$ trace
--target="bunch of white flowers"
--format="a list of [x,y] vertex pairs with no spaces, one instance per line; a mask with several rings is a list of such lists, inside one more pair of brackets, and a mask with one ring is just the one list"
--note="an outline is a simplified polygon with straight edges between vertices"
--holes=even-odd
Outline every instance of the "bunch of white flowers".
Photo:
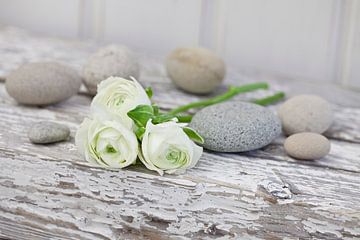
[[203,152],[202,148],[193,142],[203,143],[202,137],[182,123],[178,123],[176,116],[173,114],[161,113],[156,105],[152,105],[151,101],[152,93],[151,89],[145,89],[133,78],[129,80],[117,77],[111,77],[101,82],[98,86],[98,91],[91,104],[91,118],[84,120],[76,134],[75,140],[78,150],[83,154],[87,161],[107,168],[120,169],[135,163],[138,158],[148,169],[156,171],[162,176],[164,172],[170,174],[183,172],[187,169],[195,166]]
[[[83,154],[87,161],[107,168],[120,169],[136,163],[137,158],[149,169],[156,171],[161,175],[165,174],[180,173],[196,165],[202,154],[203,148],[194,143],[204,144],[204,139],[192,129],[183,124],[191,121],[192,115],[184,116],[179,114],[193,108],[200,108],[226,101],[238,94],[268,88],[268,83],[252,83],[236,87],[230,86],[224,94],[207,99],[181,106],[166,113],[162,113],[156,105],[151,103],[152,92],[151,88],[144,89],[134,78],[130,80],[117,77],[111,77],[98,84],[98,91],[91,104],[91,118],[84,120],[76,134],[75,141],[79,151]],[[284,92],[279,92],[271,96],[253,100],[255,104],[266,105],[271,104],[284,98]]]

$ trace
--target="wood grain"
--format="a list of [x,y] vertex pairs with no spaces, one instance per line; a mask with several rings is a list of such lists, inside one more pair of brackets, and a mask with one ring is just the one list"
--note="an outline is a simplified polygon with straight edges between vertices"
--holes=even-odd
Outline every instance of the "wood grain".
[[[335,122],[326,135],[331,139],[332,149],[326,158],[316,161],[299,161],[285,155],[282,145],[285,137],[280,137],[263,149],[240,154],[217,153],[205,151],[196,167],[179,176],[167,175],[162,177],[138,165],[117,172],[91,166],[78,154],[74,144],[74,134],[79,124],[89,112],[90,96],[77,95],[62,103],[42,108],[19,105],[6,93],[4,85],[0,84],[0,237],[17,239],[237,239],[360,239],[360,233],[360,108],[345,106],[358,96],[350,92],[343,95],[344,101],[334,104]],[[164,110],[205,97],[191,96],[178,90],[171,84],[159,62],[149,61],[143,69],[142,84],[154,87],[154,99]],[[31,125],[41,120],[49,120],[65,124],[71,128],[71,139],[66,142],[48,145],[35,145],[28,142],[27,133]],[[291,84],[285,85],[273,79],[272,89],[239,96],[237,100],[251,99],[269,94],[275,91],[291,89]],[[270,106],[275,111],[278,106]]]
[[[16,104],[5,92],[1,85],[0,124],[2,131],[0,141],[0,155],[1,165],[0,178],[2,218],[0,222],[1,234],[19,239],[31,233],[35,239],[43,237],[86,239],[114,239],[118,236],[137,237],[156,239],[160,237],[212,238],[223,236],[236,238],[241,237],[272,238],[283,237],[306,238],[312,237],[333,239],[345,237],[360,237],[358,230],[360,218],[359,193],[360,154],[357,142],[359,131],[350,126],[344,138],[340,135],[336,139],[351,140],[354,144],[332,139],[332,152],[327,158],[314,162],[306,162],[294,160],[284,155],[281,138],[266,148],[246,154],[217,154],[206,152],[196,167],[188,171],[185,175],[161,177],[138,166],[119,172],[90,167],[77,153],[73,141],[44,146],[31,144],[27,138],[28,128],[35,122],[46,119],[64,123],[70,127],[73,135],[78,125],[88,113],[90,98],[85,96],[76,96],[64,103],[45,108],[30,108]],[[182,93],[161,99],[168,100],[164,106],[175,106]],[[12,229],[6,226],[12,222]],[[354,112],[359,115],[359,109]]]

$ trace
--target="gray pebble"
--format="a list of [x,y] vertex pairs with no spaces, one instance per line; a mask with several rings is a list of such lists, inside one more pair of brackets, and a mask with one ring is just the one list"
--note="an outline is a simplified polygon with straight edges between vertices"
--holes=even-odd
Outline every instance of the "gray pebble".
[[30,141],[34,143],[41,144],[53,143],[62,141],[67,140],[70,134],[70,130],[67,126],[60,124],[52,122],[39,122],[32,126],[28,134]]
[[203,48],[177,48],[168,56],[165,63],[168,75],[175,85],[184,90],[191,93],[201,94],[210,93],[222,83],[225,75],[225,63],[211,51]]
[[137,79],[139,76],[139,67],[138,60],[130,49],[125,46],[117,45],[110,45],[100,49],[88,59],[87,63],[84,65],[83,72],[84,83],[86,86],[90,94],[95,95],[97,91],[97,86],[101,81],[106,79],[111,76],[124,78],[129,79],[129,77],[133,77]]
[[330,150],[330,141],[325,137],[319,134],[315,133],[307,132],[299,133],[292,135],[285,140],[284,147],[287,154],[297,159],[307,160],[311,160],[318,159],[322,158],[328,154]]
[[327,101],[320,97],[315,95],[298,95],[287,100],[279,109],[278,114],[281,120],[284,131],[287,135],[303,132],[309,132],[322,133],[326,131],[330,126],[333,121],[333,115],[332,110],[330,105]]
[[47,105],[60,102],[69,98],[77,93],[81,84],[81,78],[75,70],[68,66],[54,62],[40,62],[36,63],[31,63],[23,65],[11,73],[7,76],[5,85],[7,91],[17,102],[28,105]]
[[268,109],[255,104],[242,102],[227,102],[207,107],[195,114],[189,126],[197,131],[205,140],[204,148],[215,151],[224,152],[242,152],[257,149],[265,146],[272,142],[281,132],[281,127],[280,120]]

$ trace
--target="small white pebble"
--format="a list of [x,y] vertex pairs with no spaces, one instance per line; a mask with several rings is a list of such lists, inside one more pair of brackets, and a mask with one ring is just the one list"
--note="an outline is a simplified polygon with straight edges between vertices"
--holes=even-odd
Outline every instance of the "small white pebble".
[[86,63],[83,68],[83,77],[84,83],[88,90],[89,94],[95,95],[97,91],[97,86],[101,81],[106,79],[112,76],[116,77],[120,77],[128,79],[131,77],[138,79],[140,73],[138,60],[134,54],[130,49],[125,46],[119,45],[110,45],[100,49],[90,57]]
[[167,58],[165,64],[168,75],[175,85],[184,90],[191,93],[202,94],[209,93],[216,89],[223,81],[225,74],[225,66],[224,61],[209,50],[202,48],[176,48]]
[[279,108],[278,115],[281,120],[283,129],[286,135],[290,135],[296,133],[304,132],[308,132],[323,133],[329,128],[333,121],[333,115],[332,110],[330,105],[327,101],[320,97],[315,95],[299,95],[289,99]]
[[285,150],[288,155],[297,159],[306,160],[310,160],[321,159],[329,153],[330,149],[330,141],[325,137],[319,134],[315,133],[307,132],[302,133],[298,133],[290,136],[286,140],[284,144]]

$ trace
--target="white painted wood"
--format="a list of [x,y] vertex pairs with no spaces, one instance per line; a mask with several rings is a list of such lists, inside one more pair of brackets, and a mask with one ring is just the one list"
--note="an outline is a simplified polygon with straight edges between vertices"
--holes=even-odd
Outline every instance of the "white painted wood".
[[344,0],[344,10],[343,28],[340,48],[341,54],[341,58],[339,74],[339,78],[342,85],[346,87],[355,87],[360,88],[360,2],[355,0]]
[[220,56],[224,55],[225,46],[224,42],[226,37],[226,29],[227,11],[229,6],[227,1],[215,0],[203,0],[202,3],[201,21],[200,30],[201,30],[200,34],[199,45],[203,46],[203,47],[211,49]]
[[97,13],[94,2],[96,0],[79,0],[79,17],[78,15],[79,21],[79,26],[78,33],[79,38],[84,39],[94,39],[96,38],[95,29],[95,21]]
[[228,63],[234,64],[240,68],[255,69],[279,73],[296,78],[301,81],[303,79],[312,79],[320,81],[335,81],[334,71],[337,41],[337,34],[338,29],[334,21],[339,13],[336,9],[339,7],[338,0],[275,0],[271,1],[261,0],[228,0],[227,3],[228,7],[226,25],[225,51],[224,56]]
[[167,54],[173,49],[179,46],[194,46],[198,45],[199,37],[199,33],[201,0],[157,0],[153,1],[143,0],[119,1],[115,0],[107,0],[105,11],[105,27],[104,40],[111,42],[115,42],[128,45],[142,53],[148,53],[163,56]]
[[79,0],[25,0],[0,0],[0,23],[12,25],[27,29],[52,36],[73,37],[73,38],[78,36],[79,17],[78,10],[80,2]]

